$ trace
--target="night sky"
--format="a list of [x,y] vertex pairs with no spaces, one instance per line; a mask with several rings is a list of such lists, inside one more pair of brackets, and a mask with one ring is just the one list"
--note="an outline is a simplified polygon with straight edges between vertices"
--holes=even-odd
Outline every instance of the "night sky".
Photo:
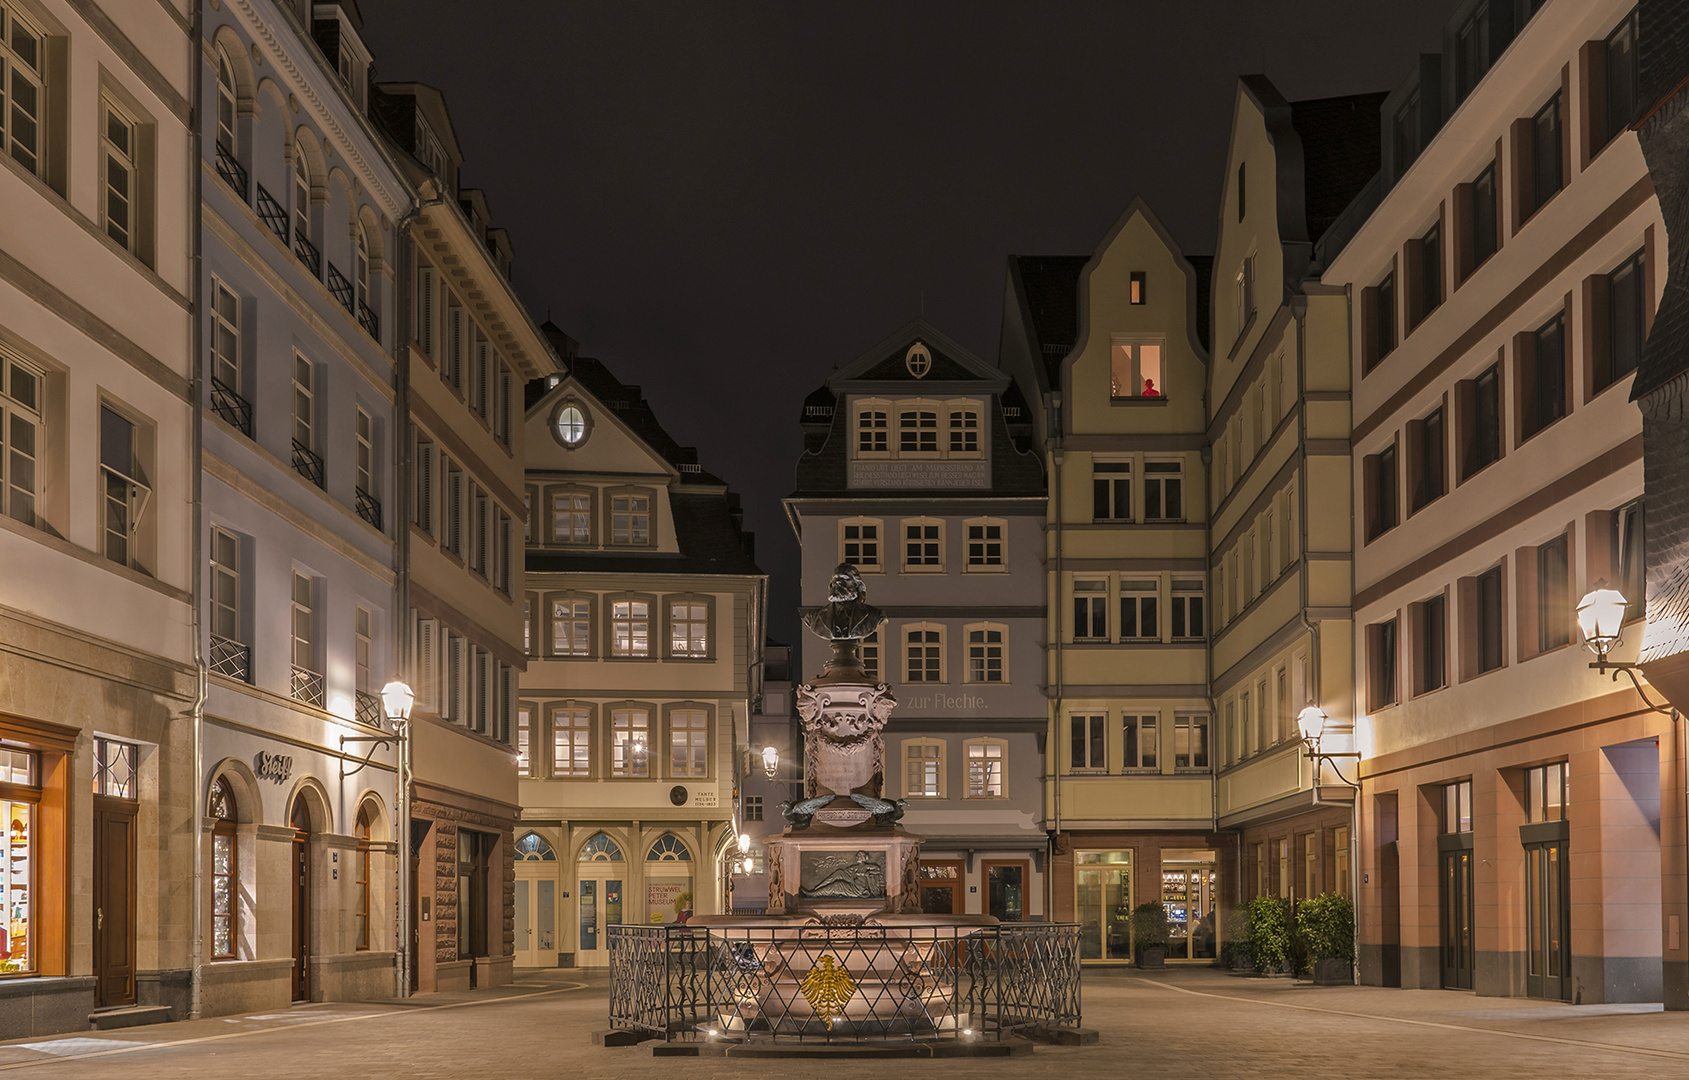
[[742,494],[761,566],[771,574],[771,632],[789,642],[797,636],[797,545],[779,501],[792,489],[802,397],[880,338],[919,313],[989,362],[996,358],[1007,255],[1088,254],[1134,195],[1142,194],[1188,253],[1210,253],[1237,75],[1261,71],[1291,100],[1392,89],[1409,75],[1416,53],[1433,51],[1457,0],[1125,0],[1118,2],[663,3],[422,0],[360,0],[379,80],[420,80],[443,90],[465,157],[462,184],[486,190],[494,222],[512,232],[515,284],[537,321],[549,316],[626,382],[641,384],[665,428]]

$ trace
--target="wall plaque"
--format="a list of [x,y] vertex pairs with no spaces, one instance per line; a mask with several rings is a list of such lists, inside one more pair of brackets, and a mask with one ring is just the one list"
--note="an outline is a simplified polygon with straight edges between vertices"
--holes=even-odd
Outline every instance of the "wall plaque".
[[800,851],[800,895],[804,897],[854,899],[887,897],[886,851],[859,851]]
[[990,460],[980,459],[920,460],[853,460],[849,462],[848,483],[850,488],[881,489],[922,489],[937,488],[982,489],[991,487]]

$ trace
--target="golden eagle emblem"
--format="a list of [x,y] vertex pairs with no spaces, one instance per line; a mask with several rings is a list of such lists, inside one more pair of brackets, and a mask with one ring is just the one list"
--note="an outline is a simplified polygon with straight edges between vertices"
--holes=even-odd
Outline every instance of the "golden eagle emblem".
[[812,969],[800,983],[800,991],[814,1010],[824,1017],[826,1026],[829,1031],[833,1028],[835,1015],[857,991],[857,983],[846,970],[835,966],[836,962],[832,955],[824,955],[819,958],[820,966]]

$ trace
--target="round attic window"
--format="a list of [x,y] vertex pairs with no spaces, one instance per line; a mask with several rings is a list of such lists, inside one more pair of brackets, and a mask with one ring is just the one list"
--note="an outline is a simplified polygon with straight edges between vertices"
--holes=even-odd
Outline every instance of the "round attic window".
[[586,416],[579,406],[570,403],[560,410],[556,420],[556,431],[559,439],[565,446],[573,448],[582,444],[588,435],[589,427]]
[[932,360],[929,352],[923,344],[917,342],[908,351],[906,355],[906,366],[911,375],[918,379],[922,378],[930,371]]

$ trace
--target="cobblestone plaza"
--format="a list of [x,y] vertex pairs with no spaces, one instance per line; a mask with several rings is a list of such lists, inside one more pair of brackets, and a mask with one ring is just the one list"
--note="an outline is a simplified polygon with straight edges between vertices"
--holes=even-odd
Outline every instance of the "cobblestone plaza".
[[[1457,1075],[1476,1078],[1560,1075],[1636,1077],[1680,1074],[1689,1067],[1689,1018],[1649,1005],[1578,1006],[1441,991],[1317,988],[1287,979],[1236,978],[1209,969],[1184,968],[1151,974],[1119,970],[1087,974],[1084,1022],[1100,1031],[1101,1043],[1087,1047],[1040,1046],[1028,1056],[941,1062],[926,1066],[954,1075],[992,1077],[1174,1077],[1412,1078]],[[777,1077],[814,1069],[818,1063],[711,1058],[654,1058],[644,1049],[592,1046],[591,1033],[604,1025],[605,983],[602,973],[520,970],[513,985],[487,991],[419,995],[409,1005],[324,1003],[268,1012],[96,1034],[16,1041],[0,1045],[0,1071],[45,1077],[239,1077],[243,1080],[328,1075],[346,1078],[582,1078],[737,1076],[753,1070]],[[881,1076],[902,1062],[835,1060],[824,1067],[840,1079]]]

